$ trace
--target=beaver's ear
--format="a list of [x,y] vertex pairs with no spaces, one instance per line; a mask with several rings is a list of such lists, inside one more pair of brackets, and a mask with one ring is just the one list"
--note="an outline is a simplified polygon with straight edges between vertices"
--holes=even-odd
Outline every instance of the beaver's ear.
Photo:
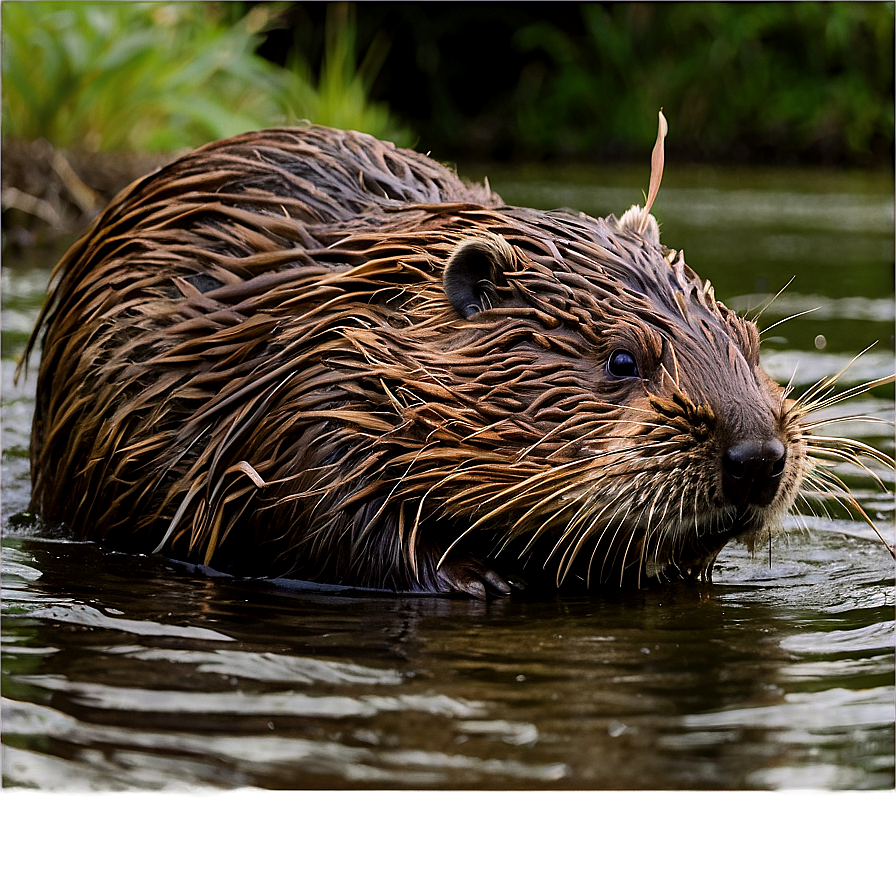
[[635,204],[626,211],[618,223],[618,229],[623,232],[640,233],[645,240],[660,245],[660,233],[659,226],[654,216]]
[[514,267],[514,253],[507,241],[496,234],[487,237],[467,239],[459,244],[448,259],[443,275],[443,287],[450,302],[462,317],[469,319],[482,311],[493,307],[496,297],[496,288],[504,283],[504,273]]

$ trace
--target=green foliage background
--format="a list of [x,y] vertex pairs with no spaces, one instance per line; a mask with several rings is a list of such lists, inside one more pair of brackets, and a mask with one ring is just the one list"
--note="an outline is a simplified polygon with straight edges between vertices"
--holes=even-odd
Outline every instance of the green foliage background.
[[544,151],[559,145],[578,154],[608,133],[622,146],[649,146],[655,136],[651,118],[632,111],[664,106],[678,133],[694,155],[717,156],[798,155],[858,159],[891,152],[893,125],[893,53],[894,26],[893,3],[754,3],[582,4],[582,31],[565,32],[555,27],[531,25],[514,34],[518,47],[542,50],[548,63],[522,78],[516,94],[520,131],[533,148]]
[[668,151],[699,160],[891,164],[893,151],[894,4],[841,2],[755,3],[170,3],[3,2],[3,136],[44,137],[58,146],[86,149],[168,151],[256,127],[304,119],[363,130],[406,144],[416,142],[444,157],[535,159],[643,157],[655,137],[656,110],[663,106],[673,129]]
[[369,99],[370,82],[376,73],[371,62],[357,64],[353,13],[348,6],[333,5],[321,29],[327,43],[316,74],[302,58],[294,57],[288,67],[277,66],[256,53],[284,4],[77,2],[5,2],[2,7],[3,134],[30,140],[45,138],[55,146],[91,151],[169,152],[248,130],[307,119],[339,127],[350,127],[407,142],[411,135],[395,122],[386,105]]
[[266,99],[273,85],[270,73],[254,52],[261,38],[244,21],[231,28],[200,4],[5,2],[2,9],[3,43],[3,133],[32,140],[43,136],[56,146],[98,150],[139,149],[152,152],[174,149],[236,130],[252,128],[277,111]]

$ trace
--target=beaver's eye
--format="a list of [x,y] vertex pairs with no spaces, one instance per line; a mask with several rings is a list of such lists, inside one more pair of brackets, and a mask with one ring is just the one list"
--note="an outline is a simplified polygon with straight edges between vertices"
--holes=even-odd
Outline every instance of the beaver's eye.
[[612,353],[607,362],[607,370],[610,375],[620,378],[630,378],[639,377],[638,367],[634,357],[630,352],[623,350],[617,350]]

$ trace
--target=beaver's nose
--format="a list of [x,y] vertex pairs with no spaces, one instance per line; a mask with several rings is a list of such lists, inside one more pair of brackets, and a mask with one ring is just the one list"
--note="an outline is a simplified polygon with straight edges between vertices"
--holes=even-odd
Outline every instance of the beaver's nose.
[[734,504],[740,507],[750,504],[764,506],[770,504],[776,493],[786,464],[786,449],[779,439],[775,438],[768,440],[744,440],[736,443],[727,449],[722,460],[722,481],[725,497]]

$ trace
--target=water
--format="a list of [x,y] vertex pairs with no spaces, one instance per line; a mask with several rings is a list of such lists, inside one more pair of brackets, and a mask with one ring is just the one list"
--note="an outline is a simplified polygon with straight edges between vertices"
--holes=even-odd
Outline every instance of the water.
[[[5,254],[3,276],[3,481],[2,753],[4,785],[56,790],[313,789],[888,789],[894,787],[894,605],[892,560],[868,527],[831,510],[831,518],[793,517],[769,553],[753,557],[741,546],[727,547],[715,569],[716,585],[677,586],[648,592],[479,603],[463,599],[320,593],[213,578],[156,558],[123,556],[92,545],[44,540],[8,522],[28,502],[28,444],[34,376],[14,385],[11,373],[39,308],[51,261]],[[817,308],[767,332],[763,363],[773,376],[802,388],[839,369],[873,343],[842,379],[843,387],[893,371],[893,184],[889,176],[808,172],[724,172],[696,169],[668,172],[656,209],[667,245],[685,248],[689,264],[715,284],[718,296],[741,311],[758,310],[783,288],[760,325]],[[646,189],[646,171],[571,171],[561,183],[537,171],[490,172],[492,185],[510,202],[620,213]],[[893,538],[893,499],[864,478],[848,480],[879,528]],[[893,428],[859,421],[839,430],[893,454]],[[892,420],[892,386],[852,401],[847,410]],[[893,475],[878,470],[891,491]]]

